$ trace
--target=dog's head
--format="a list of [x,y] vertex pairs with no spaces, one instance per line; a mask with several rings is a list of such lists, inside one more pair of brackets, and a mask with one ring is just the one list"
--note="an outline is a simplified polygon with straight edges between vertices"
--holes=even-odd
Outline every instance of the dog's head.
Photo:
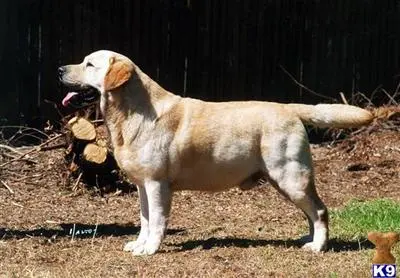
[[68,93],[61,103],[65,106],[68,106],[71,102],[78,101],[91,102],[97,99],[98,93],[112,92],[125,84],[131,77],[134,70],[134,64],[130,59],[120,54],[111,51],[101,50],[92,53],[84,58],[83,62],[79,64],[68,65],[60,67],[58,70],[60,81],[65,85],[74,89],[76,91]]

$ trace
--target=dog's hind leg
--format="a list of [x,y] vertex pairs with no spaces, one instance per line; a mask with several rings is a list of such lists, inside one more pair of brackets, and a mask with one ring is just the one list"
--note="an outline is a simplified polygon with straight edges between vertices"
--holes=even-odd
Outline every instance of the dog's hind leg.
[[[272,184],[285,196],[306,214],[310,226],[309,227],[310,232],[309,237],[311,241],[305,244],[304,248],[310,249],[314,251],[323,251],[326,247],[328,236],[328,214],[327,209],[319,197],[314,187],[314,183],[311,173],[305,173],[299,170],[292,169],[297,167],[294,162],[291,162],[290,170],[285,171],[284,177],[280,179],[276,176],[276,171],[271,171],[270,174]],[[278,176],[282,176],[281,172]]]
[[148,235],[145,243],[141,246],[132,251],[134,255],[151,255],[155,253],[159,248],[166,232],[167,226],[171,205],[172,193],[169,184],[170,183],[151,180],[147,181],[146,180],[144,185],[148,203]]
[[[313,251],[324,251],[327,247],[328,239],[329,235],[328,220],[328,211],[326,207],[322,201],[317,194],[313,184],[309,190],[314,192],[308,192],[305,205],[296,203],[297,206],[300,207],[307,216],[310,227],[310,236],[309,236],[312,241],[306,243],[303,248],[312,250]],[[313,183],[315,181],[310,181]]]
[[143,250],[143,247],[145,244],[149,234],[149,209],[148,200],[146,192],[146,188],[142,186],[137,186],[140,204],[140,220],[141,226],[139,234],[136,240],[135,241],[131,241],[129,242],[125,245],[123,250],[126,251],[135,252],[135,250]]
[[279,146],[271,146],[269,156],[266,155],[264,160],[266,168],[270,181],[277,189],[281,193],[285,196],[306,214],[310,227],[310,236],[311,241],[305,244],[304,248],[316,251],[322,251],[327,247],[328,235],[328,214],[327,209],[317,194],[314,183],[313,167],[308,144],[306,137],[299,137],[299,133],[282,138],[281,142],[278,141]]

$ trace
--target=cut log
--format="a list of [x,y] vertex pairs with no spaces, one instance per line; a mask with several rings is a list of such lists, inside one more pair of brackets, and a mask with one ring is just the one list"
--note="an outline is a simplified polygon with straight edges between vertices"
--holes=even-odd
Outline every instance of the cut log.
[[107,140],[105,139],[100,138],[96,140],[96,144],[99,146],[106,148],[107,148]]
[[84,116],[81,112],[79,115],[69,120],[66,126],[67,132],[66,140],[68,147],[65,153],[65,158],[69,168],[70,177],[75,180],[71,183],[73,190],[80,181],[89,187],[95,187],[101,190],[101,192],[108,192],[112,190],[121,190],[125,191],[135,190],[126,178],[121,172],[115,160],[112,152],[107,128],[104,124],[100,124],[96,121],[92,122],[87,112]]
[[81,117],[73,117],[68,123],[68,125],[74,137],[80,140],[88,141],[92,141],[95,140],[96,136],[96,131],[94,125],[89,121]]
[[99,144],[94,143],[90,143],[85,146],[85,147],[83,151],[83,158],[87,161],[97,164],[102,164],[106,161],[108,152],[106,147],[102,146],[97,145]]

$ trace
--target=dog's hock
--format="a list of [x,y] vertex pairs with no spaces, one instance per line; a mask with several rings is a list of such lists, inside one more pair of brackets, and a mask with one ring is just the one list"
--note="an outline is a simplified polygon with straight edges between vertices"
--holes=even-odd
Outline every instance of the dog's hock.
[[129,80],[132,74],[133,69],[133,65],[126,62],[126,61],[122,60],[118,60],[114,57],[109,58],[109,66],[108,70],[104,79],[104,91],[111,91],[119,87]]

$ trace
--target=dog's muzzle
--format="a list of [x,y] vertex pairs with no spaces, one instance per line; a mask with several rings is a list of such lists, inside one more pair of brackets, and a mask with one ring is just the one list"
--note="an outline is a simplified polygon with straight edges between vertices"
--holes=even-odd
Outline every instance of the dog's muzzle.
[[81,86],[77,86],[69,84],[64,78],[65,73],[66,75],[67,69],[64,65],[58,68],[58,75],[59,81],[68,87],[73,87],[74,91],[68,92],[66,96],[62,99],[62,104],[65,108],[70,106],[76,108],[81,108],[94,102],[98,100],[99,96],[99,92],[95,88],[91,87],[85,88]]

